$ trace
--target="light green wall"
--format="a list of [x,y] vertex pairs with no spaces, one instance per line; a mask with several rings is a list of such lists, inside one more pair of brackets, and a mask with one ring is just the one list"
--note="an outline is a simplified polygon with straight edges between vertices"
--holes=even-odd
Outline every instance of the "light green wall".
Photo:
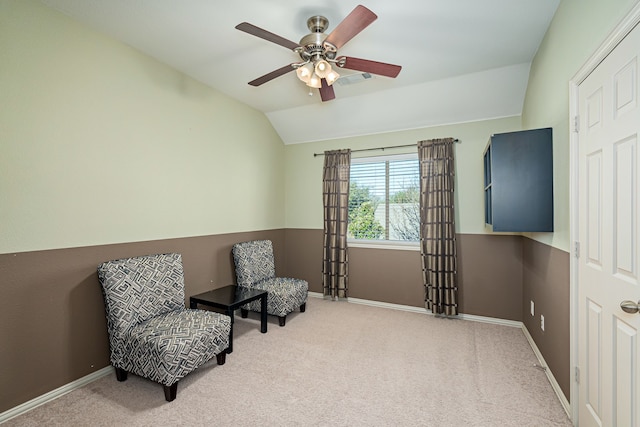
[[[461,141],[455,145],[456,169],[456,230],[461,233],[485,233],[484,221],[483,180],[483,152],[491,134],[519,130],[521,126],[520,116],[507,118],[451,125],[390,133],[295,145],[285,146],[286,172],[286,228],[322,229],[323,225],[322,184],[323,157],[312,155],[327,150],[347,148],[354,150],[360,149],[415,144],[419,141],[434,138],[454,137]],[[353,157],[417,152],[417,148],[400,148],[390,150],[353,153]]]
[[570,242],[570,233],[569,190],[570,186],[569,171],[570,158],[569,153],[569,81],[596,50],[616,25],[638,0],[563,0],[558,9],[532,64],[523,111],[522,122],[525,129],[551,126],[554,130],[554,212],[555,216],[554,233],[533,234],[529,237],[569,252]]
[[458,232],[483,234],[481,153],[491,133],[550,126],[554,128],[555,232],[530,235],[535,239],[567,251],[569,247],[569,150],[568,82],[636,0],[563,0],[532,65],[522,117],[461,124],[284,147],[263,114],[233,100],[124,45],[90,30],[34,0],[0,0],[0,253],[279,228],[322,228],[321,174],[323,157],[313,157],[314,152],[347,147],[354,149],[408,144],[435,137],[454,136],[462,141],[456,145]]
[[0,253],[5,253],[280,228],[284,227],[284,145],[263,114],[229,98],[129,47],[95,32],[33,0],[0,0]]

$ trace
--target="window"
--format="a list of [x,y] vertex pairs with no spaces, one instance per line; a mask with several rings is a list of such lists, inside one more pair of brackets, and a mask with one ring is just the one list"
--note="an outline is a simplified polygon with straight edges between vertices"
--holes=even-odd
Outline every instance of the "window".
[[386,241],[418,243],[419,239],[420,212],[419,207],[419,171],[418,158],[416,154],[361,158],[352,159],[350,170],[349,214],[348,237],[353,240],[382,242]]

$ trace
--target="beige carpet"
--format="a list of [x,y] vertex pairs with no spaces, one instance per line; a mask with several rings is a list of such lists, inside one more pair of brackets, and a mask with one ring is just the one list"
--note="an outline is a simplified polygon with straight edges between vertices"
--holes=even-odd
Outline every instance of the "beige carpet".
[[117,383],[114,373],[7,422],[6,426],[150,426],[198,425],[219,426],[479,426],[571,426],[544,373],[533,366],[537,361],[522,331],[517,328],[466,321],[437,318],[423,314],[310,298],[305,312],[290,315],[284,328],[277,327],[277,319],[270,317],[268,334],[259,333],[259,315],[252,313],[247,320],[236,316],[234,350],[224,366],[216,366],[215,359],[180,381],[176,401],[167,404],[161,386],[131,375],[125,383]]

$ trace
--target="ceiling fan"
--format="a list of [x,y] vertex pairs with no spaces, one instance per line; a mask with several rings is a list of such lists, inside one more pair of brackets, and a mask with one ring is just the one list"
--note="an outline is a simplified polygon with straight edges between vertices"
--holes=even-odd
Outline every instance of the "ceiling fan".
[[358,58],[337,55],[338,50],[359,33],[377,19],[377,15],[362,5],[358,5],[330,34],[323,33],[328,27],[328,19],[323,16],[313,16],[307,20],[307,26],[311,32],[296,43],[246,22],[239,24],[234,28],[292,50],[299,55],[303,61],[289,64],[249,82],[253,86],[259,86],[291,71],[296,70],[298,78],[312,88],[318,88],[322,101],[328,101],[336,98],[332,84],[340,77],[335,68],[342,68],[395,78],[401,70],[401,66]]

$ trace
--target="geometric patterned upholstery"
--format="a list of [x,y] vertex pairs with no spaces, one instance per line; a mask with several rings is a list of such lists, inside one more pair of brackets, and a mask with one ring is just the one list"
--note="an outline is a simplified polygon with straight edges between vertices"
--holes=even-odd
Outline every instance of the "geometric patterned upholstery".
[[[308,284],[306,280],[275,276],[275,265],[272,242],[268,240],[257,240],[233,244],[233,254],[237,284],[246,287],[268,291],[267,302],[267,313],[281,318],[281,326],[287,314],[292,312],[299,308],[303,311],[307,300],[308,292]],[[260,301],[254,301],[242,307],[245,309],[260,312]]]
[[110,360],[114,367],[171,387],[179,380],[214,356],[227,350],[231,325],[230,317],[219,313],[185,308],[184,275],[181,254],[172,253],[128,258],[104,262],[98,266],[98,275],[103,292],[110,345]]

